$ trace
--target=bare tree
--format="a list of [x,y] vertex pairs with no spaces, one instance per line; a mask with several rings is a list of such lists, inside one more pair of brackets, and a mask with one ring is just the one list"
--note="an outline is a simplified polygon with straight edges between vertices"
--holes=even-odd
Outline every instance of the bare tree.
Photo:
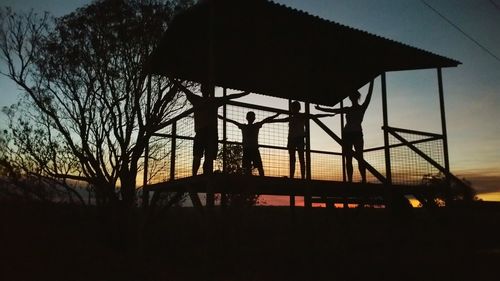
[[75,198],[80,204],[85,204],[83,198],[76,190],[82,187],[78,182],[70,181],[65,177],[57,177],[53,175],[74,175],[79,173],[77,164],[71,156],[70,151],[59,140],[54,138],[49,129],[49,123],[47,118],[34,119],[37,108],[33,108],[30,103],[20,102],[2,110],[8,116],[9,130],[5,130],[0,133],[0,141],[1,145],[0,154],[0,175],[4,183],[10,187],[12,193],[23,197],[45,201],[68,201],[73,202]]
[[[243,153],[243,146],[239,144],[227,144],[225,152],[223,150],[219,151],[216,161],[216,167],[218,167],[220,171],[224,170],[224,153],[225,153],[226,163],[225,172],[228,174],[237,174],[242,175],[244,172],[242,165]],[[259,195],[254,194],[250,191],[247,191],[240,194],[221,195],[225,197],[220,199],[227,202],[220,204],[227,204],[227,206],[236,207],[245,207],[254,206],[259,203]]]
[[1,10],[0,51],[5,67],[0,71],[12,80],[27,94],[28,100],[27,115],[16,106],[7,109],[11,122],[10,128],[12,144],[25,158],[31,160],[43,174],[62,182],[70,180],[84,182],[92,186],[100,204],[122,203],[130,208],[136,201],[137,177],[143,163],[144,152],[152,135],[166,126],[170,117],[183,108],[184,102],[177,89],[167,78],[146,75],[144,68],[148,56],[157,43],[175,12],[188,6],[192,2],[179,0],[161,1],[118,0],[114,1],[97,1],[66,16],[52,20],[47,14],[39,15],[32,12],[25,14],[17,14],[8,9]]

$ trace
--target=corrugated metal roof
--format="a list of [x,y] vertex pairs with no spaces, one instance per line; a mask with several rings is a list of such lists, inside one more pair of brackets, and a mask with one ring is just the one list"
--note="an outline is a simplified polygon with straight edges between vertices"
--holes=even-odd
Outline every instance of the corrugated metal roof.
[[198,82],[212,80],[218,86],[247,91],[283,98],[288,98],[322,104],[333,105],[364,85],[383,72],[392,71],[458,66],[459,62],[451,59],[314,16],[302,11],[266,0],[205,0],[177,16],[173,21],[158,46],[151,55],[150,65],[152,73],[162,74]]

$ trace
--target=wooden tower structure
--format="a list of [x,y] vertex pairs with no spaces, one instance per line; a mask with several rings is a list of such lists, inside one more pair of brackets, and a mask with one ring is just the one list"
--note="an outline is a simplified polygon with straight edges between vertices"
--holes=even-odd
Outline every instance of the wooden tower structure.
[[[333,203],[342,202],[359,202],[364,198],[390,205],[388,198],[412,196],[425,205],[438,195],[447,191],[418,181],[410,184],[395,177],[396,165],[394,157],[395,150],[403,148],[450,180],[459,180],[450,173],[448,154],[442,68],[457,67],[460,62],[330,21],[266,0],[204,0],[180,14],[173,20],[157,48],[153,52],[147,68],[152,75],[164,75],[180,81],[205,82],[223,89],[223,96],[230,89],[249,92],[289,100],[297,100],[304,103],[306,113],[310,112],[310,103],[331,106],[339,104],[350,94],[375,79],[380,83],[381,92],[384,146],[366,149],[365,153],[377,153],[382,160],[377,166],[367,156],[365,164],[372,179],[367,183],[346,183],[341,153],[315,150],[311,148],[310,127],[317,126],[336,143],[342,145],[342,136],[338,135],[319,119],[315,118],[307,125],[306,150],[306,180],[284,178],[282,174],[269,177],[244,176],[227,174],[227,145],[240,143],[228,137],[228,124],[222,121],[222,138],[219,142],[224,155],[221,173],[203,176],[179,175],[179,140],[192,141],[192,135],[180,133],[179,129],[192,112],[192,108],[171,120],[168,132],[156,135],[170,140],[169,152],[170,158],[168,173],[164,181],[155,183],[145,182],[144,203],[150,202],[150,192],[207,193],[206,205],[213,205],[213,194],[251,192],[257,194],[290,196],[290,204],[295,205],[295,196],[304,196],[305,206],[310,206],[316,201]],[[436,71],[441,122],[441,133],[432,133],[391,127],[388,120],[386,73],[421,69],[430,69]],[[314,178],[315,155],[329,155],[338,159],[342,169],[341,176],[336,179]],[[227,116],[229,106],[257,110],[261,112],[289,114],[287,109],[232,101],[220,108],[220,114]],[[283,152],[287,150],[285,146],[267,143],[260,147]],[[418,146],[425,143],[437,146],[438,153],[430,153]],[[144,179],[148,179],[146,167]]]

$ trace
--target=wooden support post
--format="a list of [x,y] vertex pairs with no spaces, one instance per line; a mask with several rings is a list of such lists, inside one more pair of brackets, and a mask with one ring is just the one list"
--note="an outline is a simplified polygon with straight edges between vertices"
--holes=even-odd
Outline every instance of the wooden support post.
[[[342,176],[343,182],[345,182],[347,181],[346,168],[346,161],[345,156],[343,151],[343,147],[341,147],[342,155]],[[340,116],[341,137],[342,140],[344,138],[343,134],[344,122],[344,113],[341,113]],[[344,106],[343,101],[341,101],[340,104],[340,109],[343,110]]]
[[[293,211],[294,210],[295,204],[295,197],[294,195],[290,195],[290,207],[291,207]],[[288,101],[288,111],[291,112],[291,105],[292,101],[290,98]]]
[[206,204],[205,206],[209,208],[213,208],[215,205],[215,198],[214,187],[210,180],[208,180],[206,184]]
[[[311,180],[312,178],[311,161],[311,147],[310,126],[310,119],[307,119],[305,126],[306,134],[305,160],[306,168],[305,166],[306,172],[306,180]],[[310,208],[312,207],[312,203],[311,196],[308,189],[307,189],[305,193],[304,200],[304,204],[306,208]],[[305,104],[305,113],[308,117],[310,114],[310,105],[307,101]]]
[[[147,208],[149,204],[149,192],[147,188],[148,181],[149,157],[149,138],[145,147],[144,156],[144,166],[143,177],[142,204],[144,208]],[[147,86],[146,107],[145,122],[148,122],[148,118],[151,104],[151,75],[148,75],[147,80]]]
[[[223,172],[226,173],[227,171],[227,124],[226,117],[227,119],[227,106],[225,103],[223,106],[223,116],[224,118],[222,122],[223,124],[223,143],[222,141],[223,147]],[[223,90],[223,97],[226,97],[227,95],[227,90],[225,87]]]
[[440,105],[441,123],[442,127],[443,145],[444,162],[444,167],[449,174],[450,169],[449,162],[448,146],[447,133],[446,121],[445,110],[444,94],[443,87],[442,74],[442,70],[443,69],[439,68],[437,69],[438,79],[439,95]]
[[[389,139],[389,135],[388,131],[384,129],[384,143],[385,159],[386,179],[386,183],[390,185],[391,183],[392,185],[392,178],[391,163],[390,156]],[[387,97],[386,76],[384,71],[381,76],[382,99],[383,119],[383,125],[384,127],[388,127],[388,114]]]
[[[215,204],[215,195],[213,191],[213,187],[211,184],[207,184],[206,197],[206,207],[213,208]],[[206,175],[213,175],[213,160],[215,159],[207,159],[206,150],[205,153],[205,157],[204,161],[211,161],[210,166],[209,164],[210,170],[206,171],[205,170],[205,164],[204,162],[203,169],[204,167],[203,174]],[[211,78],[210,91],[212,95],[212,97],[215,97],[215,87],[213,83],[213,78],[214,77],[210,76]],[[216,131],[217,141],[217,147],[218,145],[218,130]]]
[[[342,179],[344,183],[347,181],[346,164],[346,159],[344,149],[344,148],[341,144],[342,158]],[[345,125],[344,122],[344,113],[341,113],[340,116],[340,121],[341,131],[340,129],[341,135],[341,139],[343,139],[344,138],[343,133],[343,129]],[[347,209],[348,207],[347,197],[344,197],[343,208]],[[340,104],[341,111],[344,107],[343,101],[341,101]]]
[[149,148],[149,141],[145,149],[144,164],[143,179],[142,198],[142,204],[143,208],[147,208],[149,205],[149,191],[147,187],[148,181],[148,176]]
[[442,76],[442,69],[437,67],[438,85],[439,94],[440,108],[441,121],[442,129],[443,145],[444,167],[447,173],[445,173],[446,177],[447,185],[448,186],[447,191],[446,199],[448,202],[452,200],[451,196],[451,192],[450,177],[449,178],[450,170],[449,161],[448,148],[447,133],[446,120],[445,111],[444,94]]
[[[223,173],[227,173],[227,120],[226,122],[227,114],[227,106],[225,103],[223,106],[223,116],[224,118],[222,124],[223,122],[223,165],[222,170],[223,168]],[[227,195],[221,192],[220,197],[220,203],[221,207],[226,207],[227,205]],[[223,88],[223,97],[227,97],[227,88]]]
[[172,122],[171,133],[172,136],[171,141],[170,168],[170,173],[169,178],[170,180],[174,180],[175,179],[176,157],[176,126],[177,122],[174,122],[173,124]]
[[147,209],[149,206],[149,191],[147,186],[143,186],[142,195],[142,204],[143,208]]
[[208,180],[206,187],[206,207],[211,208],[213,208],[215,205],[215,197],[214,188],[213,184],[209,181]]
[[[308,119],[305,125],[306,125],[306,147],[305,151],[306,169],[306,179],[311,181],[312,177],[311,156],[311,138],[310,133],[311,135],[310,124],[310,119]],[[305,103],[305,113],[310,116],[310,105],[309,103]]]

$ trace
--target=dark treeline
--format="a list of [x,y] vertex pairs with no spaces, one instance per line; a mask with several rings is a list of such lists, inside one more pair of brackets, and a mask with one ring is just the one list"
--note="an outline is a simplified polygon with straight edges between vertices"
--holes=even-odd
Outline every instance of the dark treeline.
[[497,224],[500,217],[498,210],[474,209],[439,209],[432,215],[424,209],[417,210],[411,218],[391,215],[386,209],[314,209],[308,214],[297,208],[294,221],[288,207],[269,207],[217,210],[202,217],[194,208],[173,208],[163,214],[143,232],[142,243],[134,251],[122,250],[116,244],[123,236],[117,234],[109,235],[109,228],[103,228],[100,213],[91,207],[84,211],[79,207],[72,205],[22,204],[1,202],[0,207],[0,218],[4,227],[0,233],[0,241],[9,241],[2,246],[0,272],[1,280],[258,280],[361,280],[365,279],[384,280],[494,280],[497,265],[500,260],[498,253],[500,229]]

